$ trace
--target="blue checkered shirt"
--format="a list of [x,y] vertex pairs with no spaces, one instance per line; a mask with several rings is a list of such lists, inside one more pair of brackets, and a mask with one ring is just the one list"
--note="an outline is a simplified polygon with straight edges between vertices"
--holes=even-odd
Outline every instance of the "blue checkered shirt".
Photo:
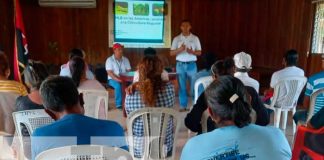
[[[139,117],[134,120],[133,127],[134,147],[134,153],[135,157],[140,158],[142,157],[144,150],[144,138],[143,140],[144,130],[143,121],[142,117]],[[157,95],[156,104],[154,107],[167,107],[169,108],[174,107],[175,101],[175,94],[174,87],[171,83],[167,83],[164,89],[163,90],[159,90]],[[145,105],[142,100],[142,98],[139,92],[140,91],[136,91],[131,95],[127,95],[125,101],[125,107],[127,115],[128,115],[132,112],[145,107]],[[171,118],[170,120],[167,127],[165,143],[166,147],[167,154],[168,153],[172,150],[173,140],[173,122]],[[130,136],[132,135],[127,135]]]

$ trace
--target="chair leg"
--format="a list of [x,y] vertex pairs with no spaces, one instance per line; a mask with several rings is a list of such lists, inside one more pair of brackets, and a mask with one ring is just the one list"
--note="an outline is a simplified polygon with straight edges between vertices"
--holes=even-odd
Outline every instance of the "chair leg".
[[281,115],[281,109],[280,108],[276,108],[274,111],[274,127],[279,128],[280,119]]
[[[295,122],[293,120],[293,134],[294,136],[297,128],[297,127]],[[295,106],[292,110],[292,115],[293,117],[296,112],[296,108]]]
[[285,130],[286,128],[287,121],[288,111],[283,111],[283,113],[281,123],[281,129]]

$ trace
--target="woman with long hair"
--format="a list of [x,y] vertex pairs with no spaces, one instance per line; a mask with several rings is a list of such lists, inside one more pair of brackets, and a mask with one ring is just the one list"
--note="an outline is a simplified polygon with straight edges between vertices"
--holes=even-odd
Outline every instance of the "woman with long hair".
[[[106,91],[106,90],[103,85],[102,85],[96,80],[94,80],[88,79],[86,73],[87,69],[86,64],[83,58],[79,57],[73,57],[69,62],[69,67],[72,77],[72,79],[79,90],[95,90]],[[98,115],[100,119],[106,119],[107,117],[105,109],[105,106],[104,102],[100,102],[99,110],[99,114]]]
[[216,81],[212,82],[205,92],[206,99],[208,106],[208,111],[215,124],[217,124],[218,128],[210,132],[199,135],[194,137],[187,142],[182,151],[181,160],[185,160],[218,159],[254,159],[271,160],[275,159],[286,160],[291,160],[291,150],[287,140],[282,132],[278,128],[260,126],[252,124],[250,115],[251,111],[251,107],[249,101],[249,97],[243,83],[238,79],[230,75],[229,75],[219,77]]
[[[170,108],[174,106],[175,102],[175,94],[173,85],[169,82],[163,81],[161,77],[161,74],[163,70],[163,66],[161,60],[156,56],[147,56],[142,59],[138,66],[139,76],[139,81],[133,84],[134,91],[126,96],[125,103],[125,107],[127,115],[134,111],[147,107],[166,107]],[[141,158],[143,154],[143,136],[144,134],[143,121],[141,117],[136,119],[133,126],[134,130],[133,134],[135,143],[134,150],[135,157]],[[172,121],[169,121],[167,130],[165,143],[167,147],[167,151],[169,154],[172,150],[173,138],[173,125]]]

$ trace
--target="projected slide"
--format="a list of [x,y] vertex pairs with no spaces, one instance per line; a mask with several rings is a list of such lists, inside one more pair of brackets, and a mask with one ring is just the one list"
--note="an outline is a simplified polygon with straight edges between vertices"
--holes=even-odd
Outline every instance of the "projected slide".
[[119,0],[115,0],[114,13],[114,41],[124,43],[142,43],[163,44],[164,42],[164,0]]

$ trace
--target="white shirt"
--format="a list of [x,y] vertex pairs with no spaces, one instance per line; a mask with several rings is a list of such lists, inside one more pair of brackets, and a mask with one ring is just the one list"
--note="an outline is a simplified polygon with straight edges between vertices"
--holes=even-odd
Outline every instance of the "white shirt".
[[[120,61],[116,59],[115,58],[113,54],[112,56],[108,57],[106,61],[105,66],[107,71],[113,71],[114,74],[118,76],[119,76],[120,73],[124,73],[131,69],[130,63],[128,59],[127,58],[123,56],[121,60]],[[109,76],[108,74],[108,79],[113,79]]]
[[[172,43],[171,50],[174,50],[180,48],[183,43],[186,47],[186,48],[191,49],[195,51],[201,51],[201,45],[198,37],[192,34],[191,34],[188,36],[184,36],[181,34],[180,34],[173,39]],[[184,62],[197,61],[197,55],[189,54],[186,50],[180,53],[176,56],[176,60],[179,61]]]
[[[62,65],[61,67],[60,74],[58,75],[62,76],[66,76],[71,78],[72,77],[71,72],[69,68],[68,62],[67,64]],[[86,71],[86,78],[90,80],[94,80],[95,78],[92,72],[87,68]]]
[[250,77],[249,77],[248,73],[244,72],[236,72],[235,74],[234,72],[234,77],[235,77],[241,80],[245,86],[249,86],[254,88],[258,94],[259,92],[259,82],[256,80]]
[[[163,70],[161,74],[161,77],[162,81],[169,81],[169,76],[167,71]],[[139,74],[138,70],[136,71],[135,71],[133,79],[133,83],[140,81],[139,80]]]
[[292,67],[287,67],[281,70],[277,71],[274,73],[273,74],[271,78],[270,87],[273,88],[274,88],[274,87],[281,79],[292,76],[304,76],[304,71],[301,69],[295,66],[290,66]]

